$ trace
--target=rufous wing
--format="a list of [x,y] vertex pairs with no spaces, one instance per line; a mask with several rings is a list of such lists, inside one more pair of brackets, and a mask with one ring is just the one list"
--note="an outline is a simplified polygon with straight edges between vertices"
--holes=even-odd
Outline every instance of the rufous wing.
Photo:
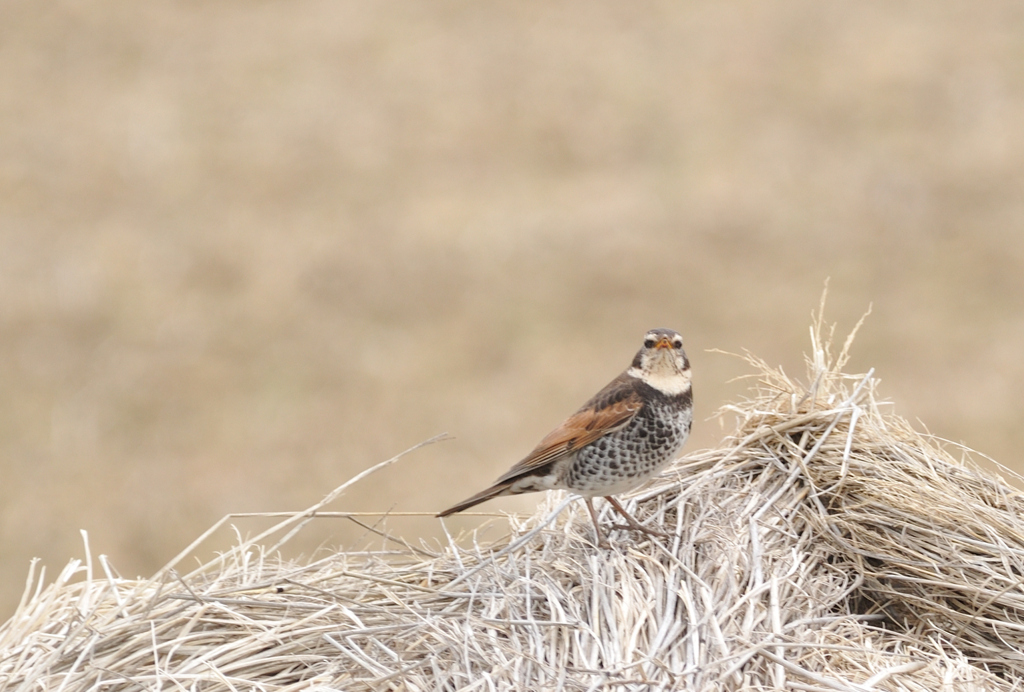
[[636,378],[623,374],[610,383],[560,426],[543,438],[534,450],[496,481],[496,485],[540,471],[545,466],[575,451],[628,424],[642,407],[642,400],[635,388]]
[[561,458],[628,424],[642,407],[642,400],[636,389],[637,380],[624,373],[610,383],[560,426],[545,437],[529,455],[515,465],[490,487],[438,514],[437,517],[444,517],[464,510],[498,496],[514,493],[512,486],[516,480],[533,475],[546,475],[551,471],[545,468]]

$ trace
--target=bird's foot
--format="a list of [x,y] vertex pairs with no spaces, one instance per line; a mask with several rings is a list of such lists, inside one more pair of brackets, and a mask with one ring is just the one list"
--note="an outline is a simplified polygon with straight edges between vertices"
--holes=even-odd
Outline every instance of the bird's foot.
[[634,524],[615,524],[610,527],[613,529],[639,532],[663,538],[673,538],[674,535],[646,527],[638,523]]
[[631,530],[665,538],[672,538],[673,534],[668,534],[645,526],[638,522],[613,496],[606,496],[605,498],[612,506],[615,511],[627,522],[625,525],[619,524],[611,526],[614,529],[627,530]]

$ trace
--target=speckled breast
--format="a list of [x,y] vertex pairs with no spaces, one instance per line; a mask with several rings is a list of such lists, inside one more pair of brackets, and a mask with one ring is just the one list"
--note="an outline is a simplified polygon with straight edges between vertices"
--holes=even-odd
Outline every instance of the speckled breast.
[[666,398],[648,403],[627,426],[602,438],[579,450],[571,463],[566,465],[562,484],[565,488],[588,496],[613,495],[635,488],[658,472],[680,449],[688,437],[692,420],[692,408],[673,399]]

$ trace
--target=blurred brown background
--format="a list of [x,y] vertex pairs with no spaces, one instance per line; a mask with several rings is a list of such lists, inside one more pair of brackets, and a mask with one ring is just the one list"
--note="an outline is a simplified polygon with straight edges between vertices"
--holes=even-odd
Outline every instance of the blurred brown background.
[[[846,332],[872,301],[876,307],[855,347],[851,370],[875,368],[898,412],[1015,467],[1020,462],[1024,365],[1024,6],[1017,0],[997,2],[546,2],[41,2],[8,0],[0,26],[0,616],[11,613],[32,556],[43,557],[51,575],[83,552],[79,530],[127,576],[150,574],[224,513],[305,508],[358,471],[442,430],[458,439],[423,450],[365,482],[332,507],[347,510],[438,510],[485,486],[629,362],[645,329],[663,325],[683,331],[695,367],[698,419],[690,450],[714,444],[723,430],[707,417],[746,386],[726,381],[747,371],[740,362],[705,349],[749,350],[800,374],[810,318],[826,277],[831,277],[829,316]],[[353,545],[362,531],[341,520],[324,521],[306,544]],[[440,536],[437,520],[413,517],[388,524],[407,538]],[[526,509],[539,500],[534,496],[498,501],[482,509]],[[481,518],[461,517],[452,529],[474,527]]]

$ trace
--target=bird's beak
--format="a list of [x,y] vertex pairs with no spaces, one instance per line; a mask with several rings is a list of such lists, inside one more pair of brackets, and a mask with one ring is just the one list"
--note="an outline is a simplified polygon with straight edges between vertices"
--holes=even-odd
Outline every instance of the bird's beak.
[[662,337],[656,344],[655,349],[661,349],[665,348],[670,349],[672,348],[672,341],[666,337]]

